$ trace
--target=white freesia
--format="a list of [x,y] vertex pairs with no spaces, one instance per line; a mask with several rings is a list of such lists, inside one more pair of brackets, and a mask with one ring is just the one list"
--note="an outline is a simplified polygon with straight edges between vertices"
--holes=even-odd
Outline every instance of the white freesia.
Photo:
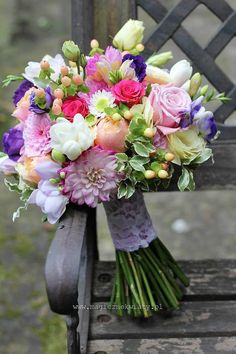
[[158,84],[162,85],[163,84],[167,84],[171,82],[171,78],[168,72],[157,67],[155,67],[151,65],[147,65],[146,71],[146,75],[145,80],[153,84]]
[[143,39],[144,26],[142,21],[135,20],[129,19],[123,26],[115,36],[113,40],[113,45],[117,48],[121,50],[131,50],[135,48],[137,44],[141,43]]
[[56,120],[56,124],[53,125],[50,130],[51,142],[51,147],[59,151],[67,156],[71,160],[75,160],[80,156],[82,152],[86,150],[93,145],[94,139],[94,135],[88,126],[84,118],[81,114],[76,114],[74,118],[73,122],[69,122],[66,118],[59,118]]
[[179,87],[183,85],[186,81],[190,79],[193,70],[192,67],[188,61],[184,59],[176,63],[171,69],[169,75],[170,73],[170,81]]
[[[51,78],[55,81],[57,81],[59,77],[60,73],[60,69],[62,66],[66,66],[65,62],[63,58],[60,54],[57,54],[54,58],[48,55],[47,55],[41,60],[45,60],[49,62],[51,68],[55,72],[51,74]],[[36,84],[35,80],[34,79],[39,77],[40,71],[41,71],[40,64],[39,62],[28,62],[28,66],[25,69],[25,73],[23,73],[23,76],[28,80],[34,84]],[[39,86],[38,84],[37,82],[37,86]]]

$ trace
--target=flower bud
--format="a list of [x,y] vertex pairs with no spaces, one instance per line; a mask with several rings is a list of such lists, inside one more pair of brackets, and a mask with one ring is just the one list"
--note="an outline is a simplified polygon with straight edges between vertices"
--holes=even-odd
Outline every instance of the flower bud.
[[192,77],[190,81],[190,87],[188,92],[191,98],[192,97],[193,97],[197,92],[200,86],[202,81],[202,77],[201,77],[200,73],[195,73]]
[[153,138],[153,137],[155,134],[154,130],[151,128],[146,128],[144,131],[144,136],[148,138]]
[[80,63],[82,67],[81,71],[83,71],[83,68],[86,66],[87,62],[86,58],[84,54],[81,54],[80,59]]
[[115,113],[112,115],[112,119],[115,121],[121,120],[122,118],[122,117],[119,113]]
[[124,118],[127,120],[131,120],[133,117],[133,113],[131,111],[127,110],[124,112]]
[[56,98],[53,102],[53,105],[57,105],[62,106],[63,102],[62,103],[62,99],[60,99]]
[[208,85],[204,85],[200,90],[200,96],[205,96],[206,92],[207,94],[208,89]]
[[96,39],[92,39],[94,40],[91,40],[90,45],[92,49],[99,48],[99,43]]
[[77,44],[74,43],[74,41],[65,41],[62,47],[62,51],[65,57],[69,60],[75,62],[77,62],[80,56],[80,50]]
[[73,82],[77,85],[81,85],[83,82],[83,81],[82,77],[78,74],[74,75],[72,78]]
[[135,20],[129,19],[124,25],[115,36],[113,40],[113,44],[114,46],[122,51],[125,50],[129,51],[135,48],[137,44],[141,43],[143,39],[144,26],[142,21]]
[[159,54],[155,54],[148,58],[146,62],[146,64],[158,67],[160,67],[166,64],[169,60],[173,59],[173,56],[171,51],[167,51],[169,52],[164,52]]
[[61,107],[61,106],[57,104],[53,104],[52,108],[52,112],[54,115],[58,115],[61,114],[61,110],[62,112]]
[[62,154],[62,153],[55,149],[52,149],[51,156],[53,160],[59,163],[64,163],[66,160],[65,155]]
[[144,45],[141,43],[140,43],[136,45],[136,49],[139,53],[140,52],[144,51]]
[[71,84],[71,79],[67,76],[65,76],[61,78],[61,82],[65,87],[69,87]]
[[166,163],[162,163],[161,166],[162,170],[166,170],[167,171],[169,167],[170,166]]
[[50,65],[48,61],[44,60],[42,60],[40,64],[40,68],[45,71],[48,71],[50,69]]
[[188,61],[184,59],[178,62],[171,68],[170,73],[171,82],[175,84],[175,85],[179,87],[181,86],[191,77],[192,73],[192,67]]
[[156,177],[156,173],[152,170],[146,170],[144,174],[145,178],[148,179],[152,179]]
[[63,172],[60,172],[60,177],[61,179],[65,179],[66,175],[65,172],[61,171]]
[[160,170],[158,173],[158,177],[161,179],[166,179],[168,176],[168,172],[165,170]]
[[68,75],[69,71],[67,67],[66,66],[62,66],[64,67],[61,67],[60,71],[62,76],[64,76]]
[[165,160],[169,162],[174,160],[175,157],[173,153],[172,153],[169,152],[165,154]]
[[35,90],[35,95],[40,98],[41,98],[45,96],[45,92],[44,89],[40,88],[39,88]]
[[53,93],[54,96],[59,99],[63,99],[64,95],[64,93],[62,89],[58,88],[59,89],[55,89]]

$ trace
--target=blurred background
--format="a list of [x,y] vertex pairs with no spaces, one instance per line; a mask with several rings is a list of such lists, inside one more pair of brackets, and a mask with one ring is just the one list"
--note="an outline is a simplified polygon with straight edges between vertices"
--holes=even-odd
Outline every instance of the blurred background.
[[[0,191],[0,307],[0,354],[61,354],[66,353],[65,326],[62,318],[50,312],[47,302],[44,281],[44,264],[49,246],[56,228],[41,223],[41,215],[39,209],[33,207],[13,224],[10,217],[19,204],[17,195],[10,193],[4,185],[1,176]],[[217,192],[169,193],[160,193],[145,196],[148,208],[160,237],[167,245],[177,259],[233,258],[236,253],[235,231],[236,227],[236,191],[215,191]],[[39,2],[35,0],[0,0],[0,77],[1,81],[8,74],[21,74],[28,60],[39,61],[47,53],[54,55],[59,52],[63,41],[70,38],[70,30],[71,16],[70,1],[58,0],[43,0]],[[182,24],[203,48],[222,23],[205,6],[200,5]],[[14,123],[11,113],[13,108],[11,100],[15,87],[13,85],[6,89],[0,89],[0,135]],[[98,212],[99,243],[101,258],[107,260],[113,259],[114,252],[107,227],[103,209],[100,205]],[[234,38],[217,59],[217,63],[230,77],[232,81],[236,82],[235,59],[236,55],[236,41]],[[170,41],[159,51],[172,50],[176,61],[186,56]],[[140,9],[137,15],[144,21],[147,28],[146,35],[155,27],[155,22]],[[179,0],[162,0],[163,5],[169,8]],[[233,114],[228,120],[228,124],[235,124],[236,118]],[[236,0],[230,0],[230,5],[236,9]]]

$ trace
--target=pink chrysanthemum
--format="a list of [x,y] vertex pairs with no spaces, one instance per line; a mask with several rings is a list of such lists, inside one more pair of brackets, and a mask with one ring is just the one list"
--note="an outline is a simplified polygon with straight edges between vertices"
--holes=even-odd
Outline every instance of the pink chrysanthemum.
[[24,154],[29,157],[46,155],[51,151],[50,142],[50,133],[49,133],[51,125],[51,120],[47,114],[41,114],[31,113],[25,123],[24,130],[23,129],[24,147],[25,149]]
[[79,205],[86,204],[91,207],[96,207],[98,202],[104,202],[110,200],[110,194],[115,190],[119,180],[119,176],[115,169],[116,167],[116,157],[112,152],[103,150],[98,146],[90,149],[83,153],[77,160],[73,161],[61,171],[65,173],[65,177],[63,190],[64,194],[68,196],[72,202]]

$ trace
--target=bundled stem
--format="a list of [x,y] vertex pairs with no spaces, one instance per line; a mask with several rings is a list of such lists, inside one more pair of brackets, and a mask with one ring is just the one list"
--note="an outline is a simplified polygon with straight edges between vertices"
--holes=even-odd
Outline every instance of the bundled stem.
[[150,317],[152,313],[161,309],[177,309],[180,301],[183,295],[183,291],[179,285],[187,287],[189,284],[189,280],[162,242],[157,238],[150,243],[149,247],[140,249],[133,252],[127,252],[119,250],[116,251],[116,275],[111,300],[111,305],[115,305],[114,307],[118,315],[122,316],[124,312],[131,316],[138,317]]

